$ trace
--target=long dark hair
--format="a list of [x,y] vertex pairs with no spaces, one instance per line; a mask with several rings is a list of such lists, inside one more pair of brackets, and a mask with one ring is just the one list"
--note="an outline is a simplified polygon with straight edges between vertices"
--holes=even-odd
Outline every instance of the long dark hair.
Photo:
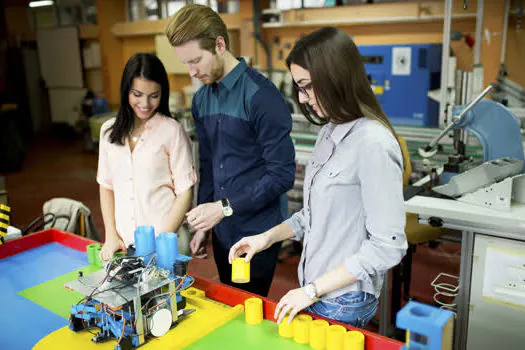
[[168,101],[169,101],[169,85],[167,73],[162,63],[158,57],[150,53],[135,53],[128,61],[124,69],[121,81],[120,90],[120,107],[111,131],[109,138],[111,143],[116,143],[121,145],[125,145],[125,138],[133,129],[135,121],[135,115],[129,103],[129,94],[134,78],[140,77],[158,83],[161,88],[160,104],[155,112],[157,112],[167,117],[171,117]]
[[[395,132],[372,90],[365,70],[362,58],[355,44],[348,34],[334,27],[323,27],[301,38],[296,43],[286,60],[289,70],[292,63],[298,65],[310,72],[313,90],[320,109],[321,107],[327,118],[320,118],[309,106],[299,103],[300,108],[307,119],[314,124],[321,125],[331,122],[335,124],[339,124],[352,121],[362,117],[366,117],[378,121],[386,127],[396,136]],[[294,98],[299,102],[297,91]]]

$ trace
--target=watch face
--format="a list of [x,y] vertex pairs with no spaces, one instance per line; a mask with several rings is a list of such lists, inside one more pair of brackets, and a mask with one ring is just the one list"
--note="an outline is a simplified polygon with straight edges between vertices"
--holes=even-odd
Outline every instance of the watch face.
[[309,284],[305,286],[305,292],[310,299],[315,299],[316,295],[316,293],[314,289],[313,285]]
[[232,208],[228,206],[229,207],[223,207],[223,212],[225,216],[230,216],[234,213],[233,212]]

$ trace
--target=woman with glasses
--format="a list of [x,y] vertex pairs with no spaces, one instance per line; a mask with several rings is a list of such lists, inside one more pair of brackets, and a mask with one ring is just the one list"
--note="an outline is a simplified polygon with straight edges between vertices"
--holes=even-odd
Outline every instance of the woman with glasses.
[[279,324],[287,313],[289,322],[302,309],[358,327],[364,327],[376,312],[384,275],[389,269],[399,263],[406,251],[405,218],[402,188],[403,161],[401,151],[394,131],[371,89],[358,49],[349,35],[335,28],[324,27],[302,38],[295,45],[286,61],[296,88],[296,97],[306,118],[314,124],[323,125],[306,170],[303,193],[303,209],[281,224],[259,235],[243,238],[230,249],[229,260],[245,255],[247,261],[276,242],[292,238],[303,241],[303,249],[298,269],[300,288],[292,290],[282,297],[275,311],[275,316]]

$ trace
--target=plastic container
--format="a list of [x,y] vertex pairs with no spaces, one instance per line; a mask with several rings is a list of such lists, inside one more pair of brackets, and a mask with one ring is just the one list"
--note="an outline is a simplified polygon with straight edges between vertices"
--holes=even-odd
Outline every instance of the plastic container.
[[347,331],[346,328],[340,325],[330,325],[327,330],[327,345],[326,350],[344,350],[344,341],[345,335]]
[[237,283],[246,283],[250,282],[250,262],[246,262],[244,258],[236,258],[233,260],[232,267],[232,282]]
[[94,256],[94,265],[101,267],[103,266],[103,262],[100,257],[100,253],[102,248],[100,245],[98,245],[95,247]]
[[98,260],[96,255],[97,253],[97,247],[100,247],[100,244],[91,244],[86,247],[86,252],[89,264],[94,265],[96,265]]
[[285,316],[282,321],[278,326],[278,331],[280,336],[286,338],[292,338],[294,335],[293,329],[293,325],[288,323],[289,318],[287,317],[289,316]]
[[144,262],[147,264],[153,258],[155,251],[155,234],[153,226],[138,226],[134,233],[135,243],[135,256],[144,256]]
[[166,233],[161,233],[157,236],[156,241],[157,265],[161,268],[168,270],[172,273],[173,271],[173,264],[176,262],[178,254],[178,238],[176,233],[168,232],[164,232]]
[[263,306],[262,299],[253,297],[255,298],[249,298],[245,300],[245,319],[246,323],[252,325],[256,325],[262,323],[263,317]]
[[327,330],[329,326],[328,322],[324,320],[313,320],[310,325],[310,347],[316,350],[321,350],[326,349],[327,335]]
[[345,334],[344,345],[344,349],[347,350],[364,350],[365,348],[365,338],[364,334],[358,331],[350,331]]
[[293,327],[294,341],[300,344],[308,344],[310,341],[310,335],[309,333],[310,329],[310,325],[312,321],[312,317],[308,315],[302,314],[294,317],[292,323]]

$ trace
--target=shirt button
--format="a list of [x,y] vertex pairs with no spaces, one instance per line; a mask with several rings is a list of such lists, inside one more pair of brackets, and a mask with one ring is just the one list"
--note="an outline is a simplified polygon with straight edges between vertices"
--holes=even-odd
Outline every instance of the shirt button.
[[132,197],[131,195],[130,200],[133,201],[134,199],[133,195]]
[[223,168],[223,164],[221,162],[220,166],[221,170]]
[[224,187],[221,186],[221,190],[224,190]]

